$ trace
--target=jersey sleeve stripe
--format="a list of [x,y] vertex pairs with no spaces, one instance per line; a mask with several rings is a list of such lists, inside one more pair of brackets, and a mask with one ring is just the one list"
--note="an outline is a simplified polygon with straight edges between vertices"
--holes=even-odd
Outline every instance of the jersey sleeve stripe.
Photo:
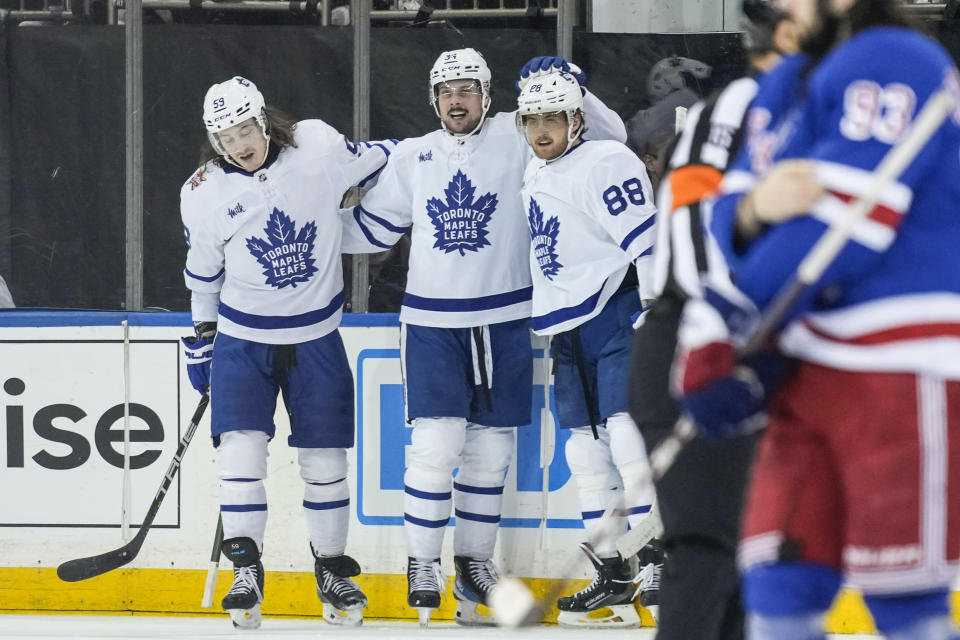
[[[837,163],[820,161],[816,167],[816,180],[829,191],[861,197],[869,194],[873,196],[873,172]],[[906,212],[909,208],[913,197],[912,190],[903,183],[895,182],[886,187],[878,200],[878,204],[898,212]]]
[[[896,235],[895,230],[897,225],[889,225],[874,218],[875,209],[871,215],[855,224],[850,236],[852,240],[874,251],[879,252],[885,251],[892,243]],[[811,213],[813,217],[830,226],[842,224],[845,219],[849,217],[849,209],[843,199],[832,194],[828,194],[820,199],[815,205]],[[893,217],[902,218],[899,214],[887,209],[884,213],[876,215],[880,220]]]
[[403,227],[397,226],[392,224],[383,218],[372,213],[367,210],[361,205],[357,205],[355,209],[355,216],[357,213],[357,209],[362,214],[386,229],[395,233],[402,234],[406,232],[411,226]]
[[649,230],[655,223],[655,216],[651,215],[629,233],[620,244],[620,248],[625,251],[627,250],[634,241],[636,239],[645,232]]
[[209,283],[217,280],[223,276],[226,270],[223,267],[218,273],[212,276],[201,276],[193,273],[188,269],[184,269],[184,273],[191,278],[200,281]]
[[360,229],[366,238],[372,245],[384,248],[385,250],[391,248],[391,246],[380,241],[375,237],[365,223],[361,220],[359,207],[355,207],[353,213],[354,217],[357,222]]
[[725,194],[744,193],[753,188],[757,181],[756,177],[751,172],[740,170],[730,170],[725,174],[720,186],[720,193]]
[[706,165],[686,165],[672,171],[669,179],[672,198],[672,207],[671,212],[695,202],[702,200],[716,191],[723,179],[723,174],[714,167]]
[[258,329],[285,329],[305,327],[322,322],[340,310],[343,304],[344,294],[342,288],[329,304],[322,308],[307,312],[290,316],[269,316],[247,313],[231,307],[221,301],[219,307],[219,314],[226,319],[238,325]]

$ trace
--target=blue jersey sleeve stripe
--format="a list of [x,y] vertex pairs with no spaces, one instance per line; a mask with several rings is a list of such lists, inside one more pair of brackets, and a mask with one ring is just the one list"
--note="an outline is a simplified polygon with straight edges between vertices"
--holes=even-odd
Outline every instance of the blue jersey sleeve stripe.
[[291,316],[268,316],[252,314],[240,311],[229,306],[221,301],[219,307],[219,314],[226,319],[239,325],[257,329],[286,329],[306,327],[326,320],[342,308],[344,296],[342,289],[331,301],[328,305],[320,309]]
[[430,298],[418,296],[408,293],[403,296],[403,306],[413,309],[446,312],[463,312],[495,309],[532,300],[532,286],[510,292],[485,296],[477,298],[450,299]]
[[636,238],[649,229],[654,224],[655,216],[650,216],[628,234],[620,244],[620,248],[625,251],[627,250],[630,245]]
[[185,274],[190,277],[199,281],[206,282],[213,282],[223,276],[225,272],[225,268],[222,268],[218,273],[213,276],[201,276],[193,273],[188,269],[184,269]]
[[392,245],[385,244],[374,237],[372,233],[364,222],[361,220],[360,215],[359,207],[355,207],[353,213],[354,217],[357,222],[360,229],[368,241],[375,246],[381,247],[385,249],[390,249]]
[[359,182],[357,186],[361,188],[365,187],[368,182],[378,176],[383,169],[387,165],[385,164]]
[[406,232],[411,227],[401,227],[394,225],[381,217],[374,214],[367,210],[362,205],[358,205],[355,208],[355,216],[359,212],[368,217],[375,222],[392,232],[401,234]]

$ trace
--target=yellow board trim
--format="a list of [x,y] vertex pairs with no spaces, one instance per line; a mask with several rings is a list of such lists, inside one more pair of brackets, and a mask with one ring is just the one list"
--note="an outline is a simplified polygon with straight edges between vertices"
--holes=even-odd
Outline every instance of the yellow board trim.
[[[232,571],[219,571],[214,608],[206,611],[199,606],[207,572],[198,570],[134,569],[119,570],[83,582],[69,583],[59,581],[53,568],[0,568],[0,611],[24,613],[150,614],[171,615],[221,614],[218,601],[231,585]],[[312,572],[272,572],[266,576],[265,597],[261,610],[266,616],[320,617],[322,612],[315,591],[315,581]],[[364,574],[355,579],[370,601],[364,615],[369,619],[393,619],[416,620],[416,612],[406,605],[406,576],[401,574]],[[828,630],[832,633],[875,633],[873,622],[858,593],[853,590],[843,590],[828,615]],[[433,620],[453,620],[455,601],[448,583],[447,596],[433,616]],[[549,592],[556,581],[549,579],[523,579],[534,593],[540,595]],[[954,619],[960,622],[960,591],[952,594]],[[644,626],[652,626],[653,622],[648,612],[637,605]],[[542,622],[556,622],[557,612],[552,607],[543,618]],[[569,592],[583,587],[589,582],[582,580],[570,583]]]

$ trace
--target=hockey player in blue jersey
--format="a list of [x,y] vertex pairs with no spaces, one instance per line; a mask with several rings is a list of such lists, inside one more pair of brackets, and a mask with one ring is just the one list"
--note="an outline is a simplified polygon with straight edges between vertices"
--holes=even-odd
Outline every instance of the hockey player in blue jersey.
[[[480,52],[470,48],[444,52],[437,58],[429,74],[429,100],[442,126],[430,134],[401,141],[375,184],[352,211],[346,213],[346,252],[379,251],[390,247],[412,226],[409,271],[401,312],[401,352],[408,419],[413,426],[404,479],[404,522],[408,554],[408,604],[416,609],[425,625],[446,587],[440,561],[443,535],[453,509],[456,515],[453,546],[458,624],[490,624],[493,618],[482,607],[499,576],[492,560],[500,518],[505,477],[514,449],[515,427],[532,422],[532,355],[529,328],[531,292],[526,224],[519,197],[523,168],[529,153],[513,122],[513,113],[489,114],[491,72]],[[625,140],[623,121],[587,92],[587,109],[594,115],[592,135]],[[534,58],[520,74],[529,78],[555,67],[572,68],[562,58]]]
[[[797,361],[766,409],[770,420],[755,461],[740,552],[751,640],[803,640],[824,638],[823,616],[845,580],[860,588],[880,632],[890,640],[955,640],[958,636],[947,607],[960,549],[960,369],[960,283],[955,269],[960,230],[955,213],[960,183],[947,177],[960,171],[960,111],[953,112],[898,179],[880,192],[877,206],[855,226],[843,251],[786,315],[777,338],[779,349]],[[805,55],[785,62],[763,79],[749,114],[746,150],[721,185],[726,194],[714,207],[711,228],[749,299],[745,305],[717,304],[682,322],[675,378],[682,402],[705,429],[721,434],[744,426],[772,388],[764,375],[749,375],[749,361],[731,372],[731,338],[739,328],[723,321],[753,304],[763,310],[824,231],[849,214],[845,203],[866,194],[873,171],[935,92],[945,88],[958,104],[960,82],[949,55],[932,41],[906,28],[893,2],[875,0],[784,0],[781,4],[802,31]],[[752,401],[729,405],[732,395]]]
[[282,392],[290,421],[289,445],[297,448],[301,475],[305,484],[303,503],[324,619],[333,624],[359,625],[367,599],[350,577],[361,573],[357,562],[345,554],[349,513],[346,449],[354,445],[353,381],[338,329],[343,301],[339,201],[346,190],[380,169],[386,160],[387,147],[353,145],[320,119],[294,123],[265,105],[263,96],[251,80],[235,77],[210,87],[203,101],[203,118],[210,146],[204,150],[200,167],[181,189],[181,212],[188,248],[185,273],[197,335],[183,340],[189,378],[198,391],[210,390],[213,440],[217,450],[224,538],[221,550],[234,564],[234,584],[221,603],[238,628],[258,628],[264,589],[262,551],[268,509],[265,489],[267,446],[275,434],[274,415],[278,391]]
[[[529,260],[533,283],[532,329],[538,334],[552,336],[557,410],[559,426],[572,430],[565,446],[566,459],[578,490],[585,529],[596,543],[580,545],[596,569],[596,577],[583,591],[558,599],[559,624],[602,628],[636,626],[641,622],[632,603],[638,592],[659,581],[658,562],[650,562],[638,576],[627,558],[620,557],[615,543],[629,525],[637,526],[650,515],[654,494],[643,438],[627,412],[627,385],[633,317],[642,313],[642,300],[651,298],[651,274],[655,208],[651,184],[642,161],[620,141],[582,139],[585,128],[593,126],[589,114],[583,113],[580,90],[571,74],[555,72],[528,82],[518,99],[517,123],[536,157],[527,164],[522,192],[529,223]],[[607,531],[602,530],[604,510],[617,508]]]

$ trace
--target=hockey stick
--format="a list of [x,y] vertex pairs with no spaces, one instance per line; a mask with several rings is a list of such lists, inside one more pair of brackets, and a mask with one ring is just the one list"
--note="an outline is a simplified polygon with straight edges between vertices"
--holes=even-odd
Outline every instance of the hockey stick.
[[222,515],[218,515],[218,519],[210,561],[208,566],[206,579],[201,604],[201,608],[208,609],[212,607],[215,591],[215,587],[219,569],[219,563],[221,555],[221,544],[223,540],[223,528]]
[[95,556],[75,559],[64,562],[57,569],[57,574],[60,579],[67,582],[75,582],[95,577],[116,569],[129,563],[136,557],[157,514],[164,498],[181,464],[183,456],[209,403],[209,395],[205,392],[200,400],[184,435],[180,441],[176,452],[166,472],[159,488],[136,536],[120,548]]
[[[924,147],[955,106],[952,97],[942,89],[929,99],[901,140],[889,150],[873,173],[869,187],[862,196],[847,207],[847,214],[824,233],[797,267],[793,276],[773,300],[738,356],[742,358],[756,353],[772,334],[802,293],[819,278],[843,248],[857,223],[866,218],[875,207],[883,191],[901,175]],[[537,600],[520,581],[506,581],[491,594],[491,605],[500,624],[510,627],[528,626],[537,623],[554,599],[570,584],[571,579],[560,579],[545,595]],[[677,456],[696,433],[695,426],[687,416],[682,416],[671,433],[650,454],[650,478],[655,483],[669,470]],[[615,513],[622,508],[622,497],[605,511],[594,533],[588,537],[591,545],[608,534]],[[568,575],[576,570],[576,565],[570,564],[561,575]]]

